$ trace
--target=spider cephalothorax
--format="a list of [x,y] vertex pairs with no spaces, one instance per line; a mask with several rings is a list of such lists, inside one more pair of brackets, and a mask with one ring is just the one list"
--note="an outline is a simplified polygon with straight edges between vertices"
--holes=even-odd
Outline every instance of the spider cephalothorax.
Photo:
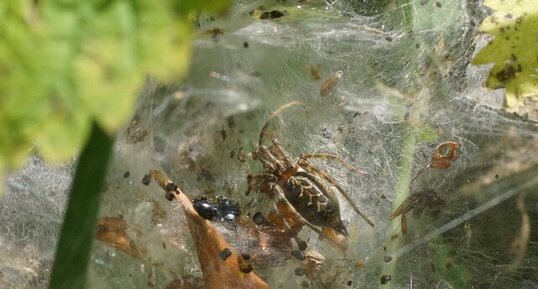
[[325,153],[313,153],[301,154],[297,161],[293,161],[284,150],[275,137],[269,146],[264,144],[265,134],[271,120],[284,110],[292,106],[300,104],[299,102],[291,102],[282,106],[273,112],[264,123],[260,133],[258,147],[253,154],[254,158],[262,162],[264,170],[262,174],[248,175],[248,192],[254,189],[258,191],[269,192],[288,203],[305,224],[317,232],[321,232],[316,226],[324,228],[330,228],[344,235],[349,235],[340,216],[339,204],[334,190],[342,194],[355,210],[361,216],[373,227],[373,224],[358,208],[344,190],[333,177],[324,171],[314,166],[309,160],[314,158],[335,160],[339,162],[349,169],[362,174],[366,173],[357,169],[337,155]]

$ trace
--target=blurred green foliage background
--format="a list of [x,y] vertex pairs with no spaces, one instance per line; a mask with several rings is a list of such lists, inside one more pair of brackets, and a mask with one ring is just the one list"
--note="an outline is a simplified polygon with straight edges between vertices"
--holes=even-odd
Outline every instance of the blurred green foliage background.
[[0,175],[7,169],[19,167],[31,151],[36,152],[50,162],[57,163],[70,159],[77,153],[88,136],[93,119],[110,134],[123,124],[131,112],[138,94],[148,75],[162,81],[179,80],[189,65],[192,23],[197,10],[221,10],[228,6],[228,1],[128,0],[78,1],[61,0],[41,1],[27,0],[1,1],[0,6],[0,68],[2,74],[0,81]]

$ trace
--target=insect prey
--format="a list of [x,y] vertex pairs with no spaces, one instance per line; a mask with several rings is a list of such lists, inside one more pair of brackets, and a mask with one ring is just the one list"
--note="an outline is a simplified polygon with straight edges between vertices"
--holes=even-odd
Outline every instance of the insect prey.
[[320,95],[322,96],[326,96],[332,93],[335,89],[339,79],[343,76],[343,71],[339,70],[328,78],[323,82],[320,88]]
[[[420,214],[425,207],[428,207],[430,212],[438,212],[441,206],[445,202],[432,190],[425,190],[412,194],[406,198],[390,216],[389,219],[392,220],[400,216],[401,218],[401,230],[403,234],[406,234],[408,226],[405,214],[411,210],[413,210],[414,215]],[[457,151],[460,145],[456,142],[452,141],[447,141],[439,144],[436,148],[428,165],[418,171],[417,175],[410,181],[410,186],[426,169],[431,168],[444,170],[451,167],[453,163],[457,158]]]

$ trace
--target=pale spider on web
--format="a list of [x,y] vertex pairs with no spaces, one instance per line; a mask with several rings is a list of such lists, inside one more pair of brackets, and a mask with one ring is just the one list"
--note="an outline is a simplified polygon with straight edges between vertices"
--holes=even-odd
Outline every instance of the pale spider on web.
[[[322,236],[322,231],[315,226],[330,228],[343,235],[348,237],[348,232],[341,218],[339,204],[335,191],[339,192],[349,203],[353,208],[369,225],[374,226],[372,222],[360,210],[336,179],[323,170],[318,168],[311,163],[309,159],[327,159],[339,162],[348,169],[360,174],[366,174],[365,172],[354,167],[337,155],[326,153],[307,153],[301,154],[296,162],[290,158],[276,138],[272,138],[272,145],[265,145],[264,140],[270,122],[283,111],[293,106],[302,104],[296,100],[283,105],[271,113],[265,122],[260,132],[258,146],[252,157],[263,163],[263,173],[248,176],[248,185],[247,194],[253,190],[275,196],[279,199],[285,201],[302,222]],[[281,216],[286,215],[281,212]]]

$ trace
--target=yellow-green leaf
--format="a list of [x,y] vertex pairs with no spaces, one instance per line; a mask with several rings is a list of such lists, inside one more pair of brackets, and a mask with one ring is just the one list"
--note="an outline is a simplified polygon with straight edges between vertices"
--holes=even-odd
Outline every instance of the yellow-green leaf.
[[494,63],[487,81],[486,86],[492,88],[506,88],[506,107],[515,109],[523,103],[525,98],[538,96],[538,37],[538,3],[534,0],[487,0],[483,3],[496,11],[485,19],[480,27],[481,31],[496,37],[478,53],[473,61],[475,65]]

